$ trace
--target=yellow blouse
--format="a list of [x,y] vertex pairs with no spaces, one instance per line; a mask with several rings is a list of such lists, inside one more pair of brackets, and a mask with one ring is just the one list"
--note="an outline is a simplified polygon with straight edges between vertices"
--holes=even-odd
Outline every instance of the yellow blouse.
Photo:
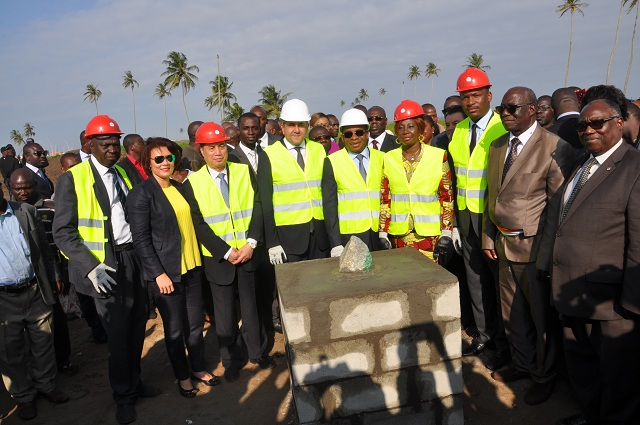
[[189,270],[202,265],[199,248],[192,220],[191,211],[188,203],[176,188],[173,185],[167,188],[163,188],[163,191],[173,208],[176,216],[181,236],[181,274],[185,274]]

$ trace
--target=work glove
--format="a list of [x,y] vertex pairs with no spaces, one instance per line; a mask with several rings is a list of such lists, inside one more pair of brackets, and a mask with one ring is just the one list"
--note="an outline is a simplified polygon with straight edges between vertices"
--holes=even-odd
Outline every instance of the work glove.
[[115,281],[107,272],[116,272],[115,269],[103,263],[99,263],[94,269],[89,272],[87,276],[92,283],[95,289],[100,295],[105,296],[110,296],[114,294],[114,289],[117,284]]
[[452,238],[455,251],[458,255],[462,256],[462,244],[460,235],[459,231],[457,227],[454,227],[452,231]]
[[281,245],[279,245],[268,249],[269,258],[270,262],[272,265],[283,264],[283,262],[287,261],[287,258],[285,253],[284,250]]
[[330,254],[331,258],[333,258],[340,257],[342,254],[344,250],[344,247],[341,245],[339,245],[332,248]]
[[386,232],[379,232],[379,241],[382,248],[387,250],[392,248],[391,242],[390,241]]
[[444,233],[449,231],[443,231],[443,233],[440,237],[434,249],[433,254],[434,259],[438,260],[438,263],[443,266],[446,266],[451,259],[454,251],[454,246],[452,238],[449,236],[445,236]]

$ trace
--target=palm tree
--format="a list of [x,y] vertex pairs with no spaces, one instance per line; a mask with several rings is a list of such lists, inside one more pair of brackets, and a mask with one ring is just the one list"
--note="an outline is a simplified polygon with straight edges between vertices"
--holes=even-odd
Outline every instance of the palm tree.
[[570,12],[571,18],[570,37],[569,50],[565,80],[565,88],[568,84],[568,78],[569,74],[572,49],[573,20],[574,13],[577,12],[581,13],[584,17],[584,12],[580,9],[588,6],[588,3],[580,3],[579,0],[564,0],[563,3],[556,8],[556,12],[559,13],[561,18],[566,12]]
[[97,89],[97,85],[89,84],[87,84],[84,95],[84,101],[88,100],[91,102],[89,103],[94,103],[96,108],[96,115],[98,115],[99,114],[98,109],[98,101],[102,94],[101,90]]
[[10,134],[10,138],[14,144],[18,145],[18,146],[22,144],[24,141],[22,134],[19,131],[15,130],[11,130]]
[[346,103],[344,100],[341,100],[340,103],[340,107],[344,107]]
[[263,87],[258,93],[262,96],[259,101],[267,112],[267,116],[272,116],[276,118],[280,116],[280,112],[283,105],[287,99],[292,93],[287,93],[282,95],[280,90],[276,90],[275,86],[272,83]]
[[30,122],[26,122],[24,125],[24,136],[25,138],[29,138],[35,136],[36,134],[33,126]]
[[130,70],[127,70],[123,77],[123,81],[122,85],[125,89],[127,88],[131,88],[133,101],[134,124],[134,133],[137,133],[136,113],[135,102],[134,87],[137,86],[139,87],[139,83],[134,79]]
[[358,96],[362,102],[366,102],[367,99],[368,101],[369,96],[367,90],[366,91],[363,87],[362,89],[360,89]]
[[483,70],[490,70],[491,68],[490,66],[486,65],[484,65],[484,62],[483,55],[480,54],[480,55],[474,52],[466,58],[466,62],[463,66],[463,67],[468,68],[477,68]]
[[199,79],[193,72],[199,72],[199,68],[195,65],[189,66],[186,56],[180,52],[173,51],[168,54],[167,59],[162,62],[168,67],[161,75],[166,77],[164,82],[168,89],[172,90],[180,85],[182,92],[182,99],[188,125],[190,122],[186,106],[185,95],[189,90],[195,87],[195,82]]
[[386,94],[386,90],[384,88],[380,88],[379,93],[380,97],[382,97]]
[[417,79],[422,75],[421,72],[420,68],[416,65],[412,65],[411,67],[410,65],[410,70],[407,76],[409,80],[415,80],[414,85],[415,96],[417,99]]
[[240,117],[245,111],[237,102],[234,102],[233,105],[228,106],[227,114],[225,115],[223,120],[226,121],[234,122],[238,121]]
[[610,78],[611,67],[617,46],[618,41],[618,37],[621,20],[623,10],[625,5],[629,0],[621,0],[620,5],[619,13],[616,30],[614,43],[610,57],[607,69],[606,84],[609,84]]
[[218,75],[215,80],[210,81],[212,91],[212,95],[206,98],[204,102],[210,111],[214,106],[218,106],[218,110],[222,112],[221,117],[226,107],[228,110],[231,106],[231,101],[236,102],[237,100],[236,96],[229,91],[233,85],[233,82],[229,83],[228,77]]
[[165,137],[169,137],[167,135],[167,122],[166,97],[170,97],[171,96],[171,92],[167,89],[166,84],[162,83],[159,83],[156,88],[153,94],[159,98],[164,100],[165,127]]
[[628,68],[625,82],[624,91],[626,93],[630,76],[630,73],[632,66],[634,50],[635,35],[636,33],[638,18],[640,7],[640,2],[637,0],[632,0],[632,1],[628,9],[627,13],[630,13],[635,6],[636,11],[634,23],[634,27],[632,35],[630,60]]
[[[435,75],[437,77],[440,71],[442,71],[433,63],[431,62],[426,65],[425,73],[424,75],[428,78],[430,78]],[[431,80],[432,84],[430,98],[430,102],[432,102],[432,98],[434,86],[434,80]]]

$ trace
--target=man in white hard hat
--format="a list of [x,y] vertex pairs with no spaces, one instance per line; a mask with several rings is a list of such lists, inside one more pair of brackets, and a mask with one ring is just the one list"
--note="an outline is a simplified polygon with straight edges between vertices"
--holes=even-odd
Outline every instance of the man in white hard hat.
[[258,183],[263,207],[265,228],[265,243],[268,250],[270,262],[275,265],[285,262],[293,262],[328,257],[329,245],[325,227],[320,184],[326,152],[321,144],[306,140],[310,117],[307,105],[299,99],[291,99],[283,105],[280,117],[284,139],[267,147],[259,154]]
[[322,181],[322,193],[325,222],[331,248],[331,257],[339,257],[351,236],[356,236],[366,243],[371,251],[379,249],[378,231],[380,210],[380,183],[382,179],[382,173],[384,153],[368,147],[369,123],[365,113],[357,109],[349,109],[341,117],[341,127],[345,148],[334,153],[325,159]]

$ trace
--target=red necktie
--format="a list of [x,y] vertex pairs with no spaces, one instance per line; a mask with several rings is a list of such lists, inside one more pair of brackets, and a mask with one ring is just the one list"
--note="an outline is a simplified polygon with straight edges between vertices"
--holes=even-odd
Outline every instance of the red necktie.
[[375,139],[374,138],[372,142],[373,144],[373,148],[376,150],[378,150],[378,141]]

